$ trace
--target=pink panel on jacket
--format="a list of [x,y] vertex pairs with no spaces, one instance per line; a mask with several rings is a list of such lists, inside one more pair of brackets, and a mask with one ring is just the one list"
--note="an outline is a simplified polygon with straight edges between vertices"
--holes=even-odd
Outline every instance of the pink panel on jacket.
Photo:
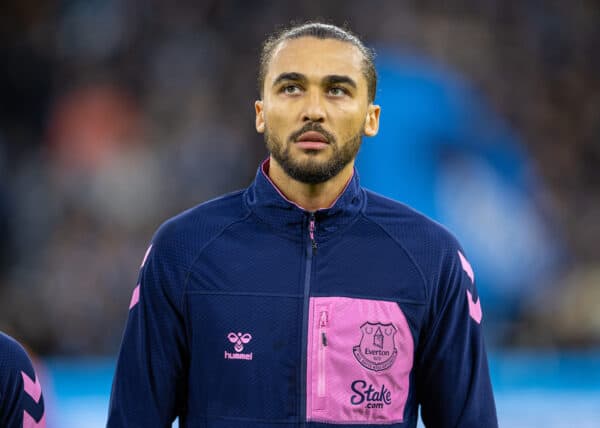
[[409,391],[409,377],[413,364],[414,344],[410,329],[402,311],[396,302],[337,297],[316,297],[310,299],[309,316],[309,329],[307,357],[307,420],[343,424],[389,424],[402,422]]

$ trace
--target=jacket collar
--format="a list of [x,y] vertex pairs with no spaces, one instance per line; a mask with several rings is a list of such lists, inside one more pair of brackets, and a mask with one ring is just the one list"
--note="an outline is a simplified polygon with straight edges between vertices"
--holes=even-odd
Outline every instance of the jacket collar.
[[[264,221],[279,229],[297,234],[297,228],[307,224],[310,213],[285,197],[268,177],[269,159],[267,158],[258,168],[255,179],[245,193],[245,201],[250,210]],[[316,210],[315,214],[317,229],[317,236],[322,238],[351,223],[363,209],[366,198],[360,184],[358,174],[355,168],[353,175],[342,192],[330,208]]]

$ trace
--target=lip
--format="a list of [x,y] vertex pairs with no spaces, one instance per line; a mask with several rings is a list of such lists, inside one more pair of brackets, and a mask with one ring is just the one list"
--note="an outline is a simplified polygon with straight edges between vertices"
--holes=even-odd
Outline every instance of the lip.
[[322,150],[328,147],[329,145],[328,143],[320,141],[298,141],[294,143],[296,147],[306,150]]
[[316,131],[309,131],[300,135],[296,141],[297,145],[299,143],[315,143],[328,144],[328,139],[322,134]]

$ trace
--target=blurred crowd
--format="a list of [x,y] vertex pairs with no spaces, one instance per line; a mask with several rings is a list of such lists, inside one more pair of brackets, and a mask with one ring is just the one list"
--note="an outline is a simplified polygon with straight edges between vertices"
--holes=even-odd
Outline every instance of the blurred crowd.
[[546,293],[530,303],[511,321],[511,334],[501,337],[498,345],[587,346],[600,344],[600,40],[600,6],[594,1],[560,2],[478,0],[449,2],[336,0],[317,2],[219,0],[170,2],[159,0],[72,0],[40,2],[27,0],[3,2],[0,10],[0,327],[44,354],[114,354],[118,348],[138,267],[153,232],[164,219],[217,195],[247,186],[266,152],[261,138],[254,130],[253,101],[257,98],[256,75],[261,41],[273,30],[292,21],[320,18],[339,25],[346,23],[372,46],[419,54],[441,63],[468,79],[490,105],[520,136],[547,191],[535,197],[565,247],[565,261]]

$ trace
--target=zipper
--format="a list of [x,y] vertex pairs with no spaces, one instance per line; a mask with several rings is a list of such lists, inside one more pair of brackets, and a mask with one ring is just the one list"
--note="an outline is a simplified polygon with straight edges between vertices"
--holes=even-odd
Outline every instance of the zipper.
[[312,252],[316,254],[317,246],[315,239],[315,231],[316,227],[315,222],[315,217],[314,213],[311,213],[309,220],[309,235],[311,242]]
[[326,350],[328,345],[327,340],[328,313],[326,310],[322,310],[320,314],[318,335],[319,339],[318,364],[318,384],[317,393],[318,397],[325,397],[326,393]]
[[307,341],[309,328],[308,324],[310,288],[310,280],[312,271],[313,257],[315,255],[317,246],[315,238],[316,223],[314,212],[310,212],[308,220],[308,231],[307,252],[304,287],[303,304],[303,315],[301,349],[301,357],[300,394],[299,400],[300,408],[299,414],[300,416],[300,423],[303,428],[306,424],[306,394],[307,372]]

